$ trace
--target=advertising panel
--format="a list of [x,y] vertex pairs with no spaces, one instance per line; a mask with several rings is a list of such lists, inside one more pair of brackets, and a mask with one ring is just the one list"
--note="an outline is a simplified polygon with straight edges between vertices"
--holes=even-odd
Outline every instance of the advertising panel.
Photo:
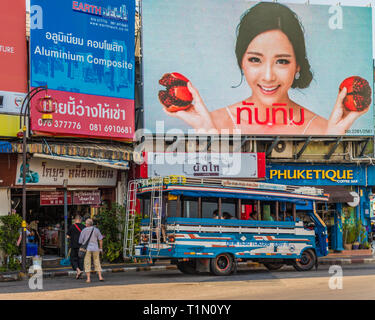
[[181,175],[186,177],[207,178],[264,178],[265,174],[265,153],[153,153],[151,152],[146,155],[146,162],[147,170],[143,170],[148,174],[144,178],[156,176]]
[[19,114],[23,98],[24,98],[27,91],[27,59],[26,36],[26,16],[25,1],[19,1],[3,0],[0,12],[0,43],[0,68],[1,72],[0,83],[0,113]]
[[278,183],[288,185],[324,186],[353,185],[366,185],[366,168],[364,167],[353,165],[277,165],[274,164],[266,166],[266,178],[269,183]]
[[[61,161],[37,158],[31,158],[26,166],[26,185],[45,186],[63,186],[65,178],[68,180],[68,186],[115,186],[117,179],[117,170],[111,168],[103,167],[93,164],[87,164]],[[22,174],[23,170],[22,161],[22,156],[19,156],[17,166],[15,185],[22,185],[23,181]]]
[[31,0],[30,36],[31,78],[31,87],[37,87],[43,85],[48,85],[48,94],[56,100],[52,123],[42,121],[42,115],[39,111],[38,98],[43,97],[45,92],[40,93],[34,98],[31,108],[31,130],[62,135],[80,135],[104,138],[132,138],[134,129],[134,71],[135,67],[134,50],[134,28],[135,6],[134,0],[119,0],[63,1]]
[[373,85],[372,60],[372,8],[332,5],[282,4],[275,2],[261,2],[237,0],[194,0],[190,1],[144,0],[142,4],[144,77],[144,108],[145,128],[156,132],[157,121],[164,121],[165,132],[172,130],[212,132],[228,129],[234,133],[263,135],[320,136],[372,136],[374,131],[372,91]]

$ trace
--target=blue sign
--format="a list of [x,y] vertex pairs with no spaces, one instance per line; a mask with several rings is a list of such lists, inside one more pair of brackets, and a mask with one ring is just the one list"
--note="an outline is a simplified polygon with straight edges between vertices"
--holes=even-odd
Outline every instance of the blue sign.
[[266,166],[266,176],[267,182],[284,184],[289,185],[319,186],[330,185],[359,185],[366,186],[366,168],[361,166],[345,165],[301,165],[297,164],[279,165],[272,164]]
[[66,0],[62,1],[40,0],[31,0],[30,15],[30,26],[31,86],[48,85],[49,89],[118,98],[134,99],[134,85],[135,63],[134,53],[135,35],[135,0],[96,0],[78,1]]

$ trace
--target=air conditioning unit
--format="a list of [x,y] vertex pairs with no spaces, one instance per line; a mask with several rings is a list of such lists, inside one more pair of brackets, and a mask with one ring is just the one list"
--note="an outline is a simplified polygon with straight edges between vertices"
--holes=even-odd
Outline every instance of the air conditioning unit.
[[293,156],[293,145],[291,141],[279,141],[274,148],[271,153],[270,158],[292,158]]

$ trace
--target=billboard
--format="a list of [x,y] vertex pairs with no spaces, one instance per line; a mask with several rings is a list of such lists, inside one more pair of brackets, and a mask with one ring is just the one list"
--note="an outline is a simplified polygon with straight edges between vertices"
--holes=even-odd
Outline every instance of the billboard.
[[52,122],[41,121],[42,115],[38,110],[38,98],[44,96],[45,92],[40,93],[33,100],[31,108],[31,130],[56,135],[79,135],[103,138],[132,138],[134,131],[134,78],[135,70],[134,48],[135,6],[134,0],[117,0],[63,1],[31,0],[30,15],[30,61],[31,87],[48,85],[48,94],[56,100]]
[[372,27],[372,8],[366,7],[295,4],[286,4],[237,0],[194,0],[190,1],[144,0],[142,4],[144,80],[144,111],[145,127],[155,133],[158,121],[164,121],[165,132],[177,128],[186,133],[190,131],[213,132],[228,129],[235,134],[238,129],[243,134],[307,136],[371,136],[374,132],[373,116]]
[[27,91],[27,58],[26,35],[26,18],[25,1],[18,1],[4,0],[2,3],[2,10],[0,10],[0,41],[0,68],[1,72],[0,83],[0,113],[15,114],[19,114],[21,109],[22,101]]

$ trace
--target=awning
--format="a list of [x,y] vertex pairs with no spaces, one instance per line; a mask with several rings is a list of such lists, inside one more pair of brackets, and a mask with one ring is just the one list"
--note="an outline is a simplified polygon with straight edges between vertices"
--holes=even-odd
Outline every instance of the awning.
[[346,188],[347,187],[339,185],[336,185],[332,186],[318,186],[317,188],[323,189],[325,194],[329,194],[329,198],[328,202],[331,203],[342,203],[353,202],[354,198],[352,194],[350,193],[351,191]]
[[10,143],[6,141],[0,141],[0,153],[11,153],[12,151],[12,147],[11,143]]
[[[36,142],[28,143],[26,151],[35,157],[65,161],[79,162],[94,163],[98,165],[119,169],[129,169],[129,163],[132,159],[133,150],[130,146],[115,144],[103,144],[95,143],[97,144],[69,143],[71,142],[63,143],[51,143],[45,140],[42,142]],[[19,142],[11,142],[11,152],[18,153],[22,153],[23,145]]]

